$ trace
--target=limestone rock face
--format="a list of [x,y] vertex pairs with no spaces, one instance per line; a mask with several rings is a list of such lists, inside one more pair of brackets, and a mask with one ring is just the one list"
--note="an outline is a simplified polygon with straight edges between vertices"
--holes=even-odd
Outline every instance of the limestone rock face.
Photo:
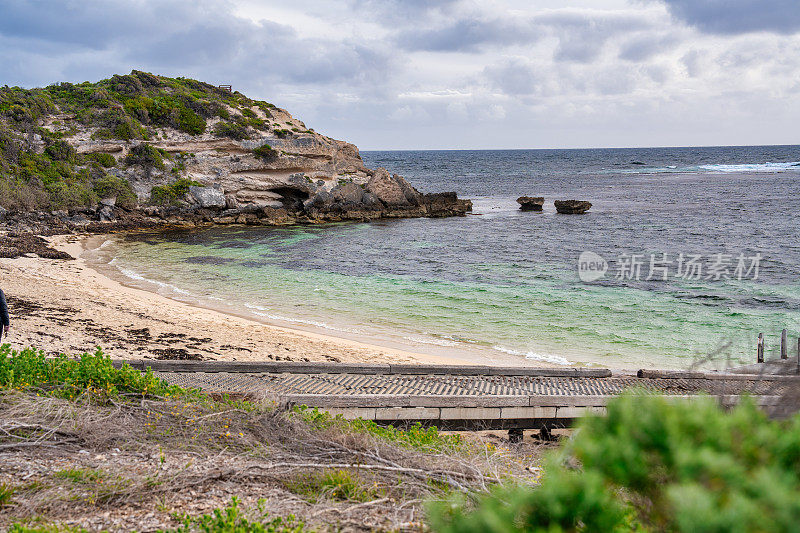
[[586,212],[591,208],[592,204],[588,201],[568,200],[556,200],[554,204],[558,213],[565,214],[582,214]]
[[516,200],[520,205],[520,210],[525,211],[543,211],[544,197],[536,197],[522,196]]
[[335,187],[331,192],[332,198],[337,201],[347,205],[357,206],[361,204],[365,193],[361,186],[355,184],[351,182]]
[[221,191],[212,187],[189,186],[189,193],[194,200],[203,208],[225,208],[227,205],[226,197]]
[[386,206],[393,207],[406,206],[410,204],[406,191],[399,181],[384,168],[377,168],[366,184],[366,190],[374,195]]
[[[148,126],[156,132],[146,143],[157,150],[164,162],[146,167],[142,163],[117,165],[107,170],[115,177],[129,182],[139,201],[138,210],[116,205],[112,199],[103,199],[99,209],[85,215],[91,220],[115,221],[120,225],[167,224],[191,227],[207,224],[276,224],[309,223],[345,220],[369,220],[384,217],[431,217],[464,215],[471,210],[471,201],[458,199],[455,193],[422,194],[405,179],[382,168],[373,170],[366,167],[356,146],[315,132],[285,110],[269,105],[258,105],[243,97],[237,99],[236,108],[227,109],[232,117],[245,112],[261,127],[247,126],[244,138],[225,137],[217,127],[225,120],[217,116],[205,117],[206,127],[202,133],[194,134],[154,123]],[[139,141],[132,142],[120,139],[97,140],[94,129],[73,120],[68,130],[63,118],[55,122],[55,115],[42,126],[52,131],[71,132],[65,138],[80,154],[111,153],[118,162],[125,161]],[[203,186],[189,186],[187,194],[172,200],[168,205],[152,206],[153,187],[169,188],[180,179],[199,183]]]

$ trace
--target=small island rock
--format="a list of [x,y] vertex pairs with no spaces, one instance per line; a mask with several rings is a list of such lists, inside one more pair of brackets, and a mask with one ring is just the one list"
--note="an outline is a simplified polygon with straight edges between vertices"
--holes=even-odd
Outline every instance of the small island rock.
[[558,213],[567,214],[582,214],[586,212],[591,208],[592,204],[588,201],[570,200],[556,200],[554,204]]
[[520,210],[525,211],[543,211],[544,197],[536,197],[522,196],[516,200],[520,205]]

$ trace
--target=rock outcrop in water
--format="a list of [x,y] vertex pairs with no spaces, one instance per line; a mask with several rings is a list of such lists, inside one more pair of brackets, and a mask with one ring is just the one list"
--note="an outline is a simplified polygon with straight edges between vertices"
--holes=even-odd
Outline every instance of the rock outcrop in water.
[[516,200],[520,205],[520,210],[525,211],[542,211],[544,202],[545,201],[544,197],[536,197],[522,196]]
[[[118,227],[219,224],[286,224],[401,217],[437,217],[462,215],[471,210],[471,201],[458,199],[455,193],[422,194],[402,177],[381,168],[367,169],[355,145],[316,133],[286,111],[268,103],[198,81],[163,77],[137,71],[95,83],[53,85],[42,89],[0,88],[0,104],[8,103],[13,115],[0,113],[0,146],[11,146],[13,150],[0,151],[0,190],[8,190],[7,183],[26,182],[24,194],[0,197],[7,227],[23,224],[93,229],[99,222]],[[63,184],[29,175],[32,168],[46,169],[57,164]]]
[[582,214],[586,212],[591,208],[592,204],[588,201],[568,200],[556,200],[554,203],[557,213],[566,214]]

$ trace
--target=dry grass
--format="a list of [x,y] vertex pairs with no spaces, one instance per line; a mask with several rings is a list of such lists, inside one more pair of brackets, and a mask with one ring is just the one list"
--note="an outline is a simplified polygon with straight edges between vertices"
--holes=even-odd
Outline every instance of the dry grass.
[[200,514],[225,505],[235,495],[246,508],[263,499],[264,508],[274,516],[296,515],[316,529],[371,530],[422,529],[422,501],[456,491],[481,491],[510,479],[533,482],[535,477],[536,450],[495,448],[476,441],[446,449],[420,451],[392,443],[367,432],[349,430],[342,423],[320,428],[267,405],[198,404],[175,401],[147,400],[100,406],[15,392],[2,392],[0,404],[0,481],[14,488],[10,503],[0,510],[0,526],[36,517],[95,530],[141,530],[178,525],[171,513]]

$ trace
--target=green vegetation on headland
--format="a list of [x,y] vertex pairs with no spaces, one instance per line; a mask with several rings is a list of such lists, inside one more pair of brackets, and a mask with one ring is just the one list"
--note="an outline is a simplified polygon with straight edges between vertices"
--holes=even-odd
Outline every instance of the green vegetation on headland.
[[[113,190],[108,189],[114,167],[125,165],[140,165],[148,175],[153,168],[164,168],[164,155],[156,157],[150,144],[171,131],[193,136],[206,133],[209,121],[215,121],[212,134],[242,140],[250,137],[259,131],[270,132],[273,105],[267,102],[252,100],[237,92],[231,92],[200,81],[183,78],[171,78],[134,70],[129,75],[119,75],[94,83],[63,83],[32,89],[5,86],[0,88],[0,206],[12,210],[57,210],[91,206],[106,195],[115,194],[122,207],[133,205],[136,199],[127,180],[118,177]],[[138,144],[141,154],[119,161],[110,153],[77,154],[70,141],[75,135],[83,139],[129,141]],[[277,128],[275,135],[287,136],[287,130]],[[174,170],[179,164],[169,162]]]
[[[800,512],[800,415],[786,420],[771,420],[749,400],[726,412],[711,397],[675,402],[647,395],[627,394],[609,403],[607,416],[589,416],[580,422],[571,439],[547,455],[542,470],[519,464],[521,455],[502,463],[490,445],[482,446],[420,426],[403,429],[384,427],[362,420],[351,421],[301,406],[287,413],[265,403],[215,401],[195,391],[170,386],[150,372],[139,372],[127,366],[116,368],[101,351],[74,359],[62,356],[51,358],[36,350],[11,351],[7,345],[0,349],[0,409],[15,429],[0,438],[2,447],[52,438],[54,427],[67,439],[95,439],[108,449],[117,446],[139,450],[158,445],[156,463],[166,467],[175,451],[187,450],[212,457],[226,452],[226,470],[213,470],[210,477],[251,482],[264,469],[267,478],[312,506],[354,505],[363,513],[376,506],[428,500],[427,525],[436,532],[586,532],[603,531],[795,532]],[[0,506],[12,514],[16,500],[35,501],[38,509],[57,509],[65,493],[70,505],[111,506],[135,498],[171,493],[196,480],[196,473],[128,479],[124,473],[75,465],[33,482],[0,484]],[[319,528],[282,513],[266,512],[261,502],[243,505],[235,498],[228,506],[195,517],[175,515],[172,531],[309,531]],[[9,529],[18,533],[80,531],[50,524],[41,521],[19,521]],[[87,419],[90,426],[81,434],[74,421]],[[113,428],[112,435],[97,435],[98,427]],[[15,425],[19,413],[34,413]],[[55,425],[60,416],[71,422],[66,426]],[[377,506],[379,516],[391,514]]]

